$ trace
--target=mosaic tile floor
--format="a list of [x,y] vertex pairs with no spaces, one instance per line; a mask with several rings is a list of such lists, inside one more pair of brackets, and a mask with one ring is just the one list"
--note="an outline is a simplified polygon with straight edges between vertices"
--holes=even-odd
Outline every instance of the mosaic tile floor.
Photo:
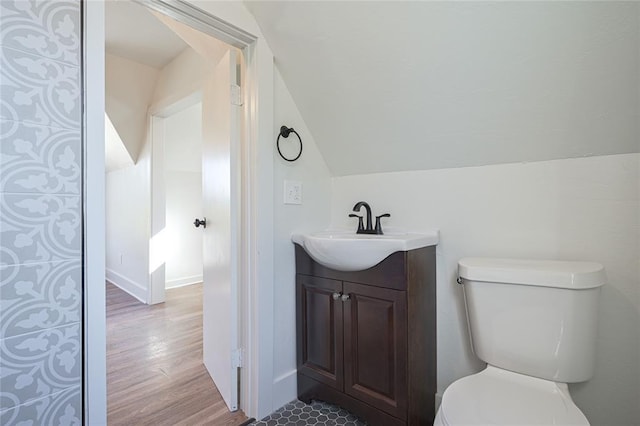
[[332,426],[336,425],[355,426],[365,426],[367,424],[346,410],[320,401],[314,401],[309,405],[297,400],[286,405],[262,420],[257,422],[252,423],[252,426],[264,426],[293,425],[300,426],[309,425]]

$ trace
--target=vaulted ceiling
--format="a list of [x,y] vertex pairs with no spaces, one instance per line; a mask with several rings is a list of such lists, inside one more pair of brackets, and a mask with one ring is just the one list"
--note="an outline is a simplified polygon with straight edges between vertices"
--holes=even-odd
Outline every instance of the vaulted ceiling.
[[478,2],[246,1],[246,6],[254,15],[275,55],[275,62],[333,174],[338,175],[467,166],[640,151],[640,24],[640,4],[633,2]]

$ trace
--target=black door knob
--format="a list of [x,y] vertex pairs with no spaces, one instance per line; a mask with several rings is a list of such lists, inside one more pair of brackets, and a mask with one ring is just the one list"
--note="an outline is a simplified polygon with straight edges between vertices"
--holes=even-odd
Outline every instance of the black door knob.
[[195,227],[197,228],[201,226],[204,228],[206,228],[206,218],[204,218],[201,220],[197,218],[196,218],[194,222]]

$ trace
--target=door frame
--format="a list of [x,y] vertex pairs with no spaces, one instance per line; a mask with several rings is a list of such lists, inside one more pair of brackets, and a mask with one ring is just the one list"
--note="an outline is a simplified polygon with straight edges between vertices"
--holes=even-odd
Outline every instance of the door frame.
[[[273,410],[273,337],[274,333],[273,310],[274,292],[273,221],[273,137],[274,133],[273,90],[273,55],[260,33],[259,29],[243,5],[233,2],[219,2],[203,4],[205,11],[183,0],[151,0],[143,4],[221,40],[242,50],[246,73],[243,93],[242,156],[243,204],[242,220],[240,294],[240,336],[243,349],[240,408],[250,417],[262,418]],[[87,424],[98,425],[106,424],[106,341],[104,259],[105,253],[104,98],[104,2],[81,0],[83,8],[83,63],[82,70],[84,101],[84,209],[85,213],[84,282],[85,321],[84,376],[84,417]]]
[[83,121],[82,126],[83,178],[82,182],[83,196],[83,299],[83,418],[85,424],[98,425],[106,425],[107,418],[106,413],[107,400],[106,393],[106,321],[105,288],[105,129],[104,117],[105,93],[104,89],[105,77],[104,3],[87,0],[82,0],[82,71]]

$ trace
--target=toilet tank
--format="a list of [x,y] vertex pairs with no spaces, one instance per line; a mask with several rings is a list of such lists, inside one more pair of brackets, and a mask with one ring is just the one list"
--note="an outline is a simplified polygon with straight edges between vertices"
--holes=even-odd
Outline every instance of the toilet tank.
[[465,258],[460,260],[458,266],[460,281],[463,285],[469,330],[474,352],[480,359],[496,367],[553,381],[566,383],[586,381],[593,376],[599,293],[605,281],[604,267],[598,263],[484,258]]

